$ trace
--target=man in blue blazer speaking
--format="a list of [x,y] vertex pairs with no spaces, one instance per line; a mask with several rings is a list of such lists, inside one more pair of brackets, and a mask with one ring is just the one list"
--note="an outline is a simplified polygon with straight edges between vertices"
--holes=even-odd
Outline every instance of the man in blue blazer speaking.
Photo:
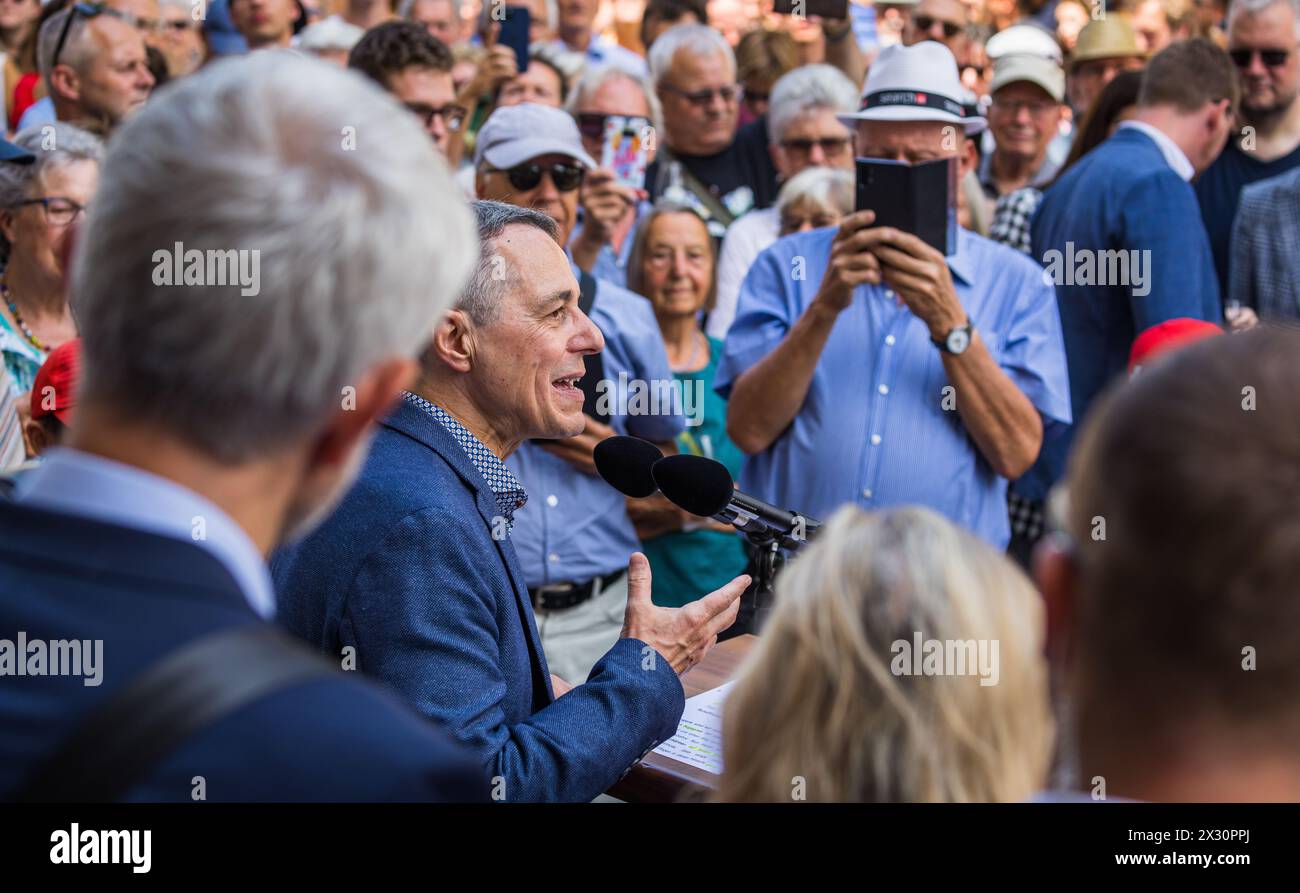
[[523,574],[509,537],[514,512],[529,498],[503,461],[528,437],[571,437],[584,430],[582,379],[585,356],[602,350],[602,334],[579,307],[579,289],[550,217],[533,210],[495,202],[475,202],[482,256],[460,303],[440,325],[422,359],[422,377],[384,423],[356,483],[333,516],[307,539],[272,559],[283,623],[292,631],[384,681],[478,753],[490,777],[494,799],[514,801],[586,801],[602,793],[647,751],[674,734],[685,702],[678,675],[697,662],[734,619],[747,576],[679,610],[656,607],[650,600],[649,564],[641,554],[632,555],[622,636],[576,687],[549,676]]

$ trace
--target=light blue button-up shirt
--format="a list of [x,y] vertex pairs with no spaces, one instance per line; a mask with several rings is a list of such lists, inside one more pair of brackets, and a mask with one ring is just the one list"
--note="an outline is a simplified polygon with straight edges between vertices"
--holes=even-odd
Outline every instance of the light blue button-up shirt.
[[[859,287],[828,338],[803,404],[792,425],[766,451],[746,459],[740,488],[766,501],[825,520],[841,505],[854,503],[869,509],[916,503],[930,507],[1002,549],[1010,537],[1005,495],[1007,481],[993,471],[965,430],[956,407],[962,396],[950,390],[940,351],[931,341],[929,329],[884,285]],[[1070,420],[1069,392],[1061,326],[1053,289],[1043,281],[1042,269],[1025,255],[960,229],[956,254],[948,259],[956,294],[997,363],[1039,411],[1046,430]],[[736,379],[774,349],[813,300],[826,269],[835,228],[826,228],[781,239],[759,256],[742,286],[736,320],[729,331],[714,387],[727,398]]]
[[15,501],[28,507],[67,514],[191,542],[211,553],[229,572],[255,611],[265,619],[271,619],[275,610],[273,590],[265,560],[243,528],[212,502],[168,479],[122,463],[68,448],[51,448],[40,465],[19,476],[14,493]]
[[[507,459],[507,465],[530,495],[527,504],[516,512],[511,537],[529,587],[566,582],[580,583],[624,568],[630,555],[641,546],[626,510],[625,497],[599,477],[586,474],[534,443],[526,442]],[[599,279],[591,317],[604,336],[603,364],[605,380],[616,383],[625,374],[630,389],[633,380],[651,383],[673,381],[663,341],[648,299]],[[680,403],[648,405],[644,413],[630,399],[625,407],[612,400],[610,425],[620,434],[636,436],[655,442],[670,442],[685,428]],[[606,392],[614,396],[617,387]]]
[[[627,288],[627,267],[641,221],[653,207],[650,202],[639,202],[635,211],[636,217],[624,240],[620,249],[616,252],[610,243],[605,243],[599,250],[591,271],[592,275],[598,279],[607,281],[623,288]],[[579,236],[584,225],[580,219],[570,236],[569,245],[573,244]]]

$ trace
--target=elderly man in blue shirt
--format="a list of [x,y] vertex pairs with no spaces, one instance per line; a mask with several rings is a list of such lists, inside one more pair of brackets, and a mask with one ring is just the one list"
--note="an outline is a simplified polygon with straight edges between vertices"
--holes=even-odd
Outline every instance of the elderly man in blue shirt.
[[[587,401],[586,429],[579,436],[556,442],[525,442],[506,463],[533,498],[516,516],[512,536],[533,602],[541,640],[552,670],[565,681],[581,681],[619,637],[627,594],[626,560],[640,546],[622,495],[596,476],[592,452],[598,442],[616,434],[630,434],[653,442],[670,443],[685,426],[678,401],[662,387],[674,382],[659,329],[648,300],[581,270],[570,260],[572,272],[592,304],[584,309],[605,338],[599,364],[588,361],[585,389],[600,385],[600,399]],[[567,244],[576,220],[579,186],[596,162],[585,152],[575,120],[565,112],[532,103],[498,109],[483,127],[476,144],[476,190],[479,197],[539,210],[556,221],[562,244]],[[647,388],[671,399],[647,402],[644,406],[623,399],[634,387]]]
[[[728,432],[748,455],[740,486],[759,497],[824,519],[845,502],[872,508],[908,503],[929,506],[1001,548],[1010,540],[1005,497],[1007,482],[1031,466],[1048,429],[1071,420],[1065,358],[1057,305],[1039,267],[1022,254],[960,229],[954,254],[947,257],[912,234],[875,224],[870,210],[853,213],[838,227],[783,238],[759,256],[745,283],[714,386],[729,399]],[[984,121],[963,112],[955,60],[941,44],[928,42],[883,50],[865,84],[860,112],[844,118],[857,126],[857,155],[914,163],[954,156],[963,175],[975,164],[967,136],[981,131]]]

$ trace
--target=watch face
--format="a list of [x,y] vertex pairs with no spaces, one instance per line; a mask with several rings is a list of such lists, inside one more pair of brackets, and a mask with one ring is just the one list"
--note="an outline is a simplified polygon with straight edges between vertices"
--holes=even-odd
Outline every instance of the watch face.
[[948,351],[954,354],[962,354],[968,347],[971,340],[969,331],[965,327],[952,330],[946,338],[946,344]]

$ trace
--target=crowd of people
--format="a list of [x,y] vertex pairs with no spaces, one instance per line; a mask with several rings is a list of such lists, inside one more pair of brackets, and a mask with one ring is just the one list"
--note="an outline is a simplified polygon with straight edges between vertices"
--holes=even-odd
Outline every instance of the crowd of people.
[[[596,799],[678,728],[685,673],[727,636],[759,634],[725,706],[725,768],[713,796],[725,800],[1297,799],[1289,589],[1300,559],[1294,524],[1300,300],[1300,0],[919,0],[845,4],[839,18],[776,13],[766,0],[400,0],[212,0],[198,16],[186,0],[1,1],[6,139],[0,163],[0,640],[112,642],[102,685],[0,669],[0,797],[41,799],[83,734],[175,654],[262,679],[221,721],[188,731],[113,793],[137,799],[190,799],[196,775],[213,799]],[[728,523],[691,514],[664,496],[626,497],[596,473],[596,447],[616,435],[720,462],[747,494],[827,522],[777,576],[775,607],[760,628],[753,611],[761,552]],[[901,226],[859,178],[861,159],[949,171],[947,248]],[[897,657],[915,641],[986,648],[959,670]],[[514,5],[529,13],[525,47],[506,28]],[[621,134],[638,146],[630,166],[610,145]]]

